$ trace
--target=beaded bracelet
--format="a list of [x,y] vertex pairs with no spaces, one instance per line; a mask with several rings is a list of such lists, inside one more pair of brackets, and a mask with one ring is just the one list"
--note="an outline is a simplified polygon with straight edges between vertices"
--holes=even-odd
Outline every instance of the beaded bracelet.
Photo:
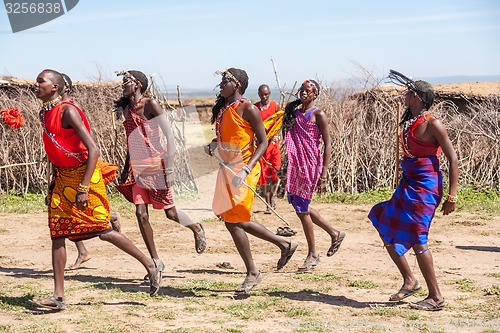
[[247,166],[249,165],[244,165],[246,166],[243,166],[242,170],[246,172],[248,175],[251,171],[251,169]]
[[457,195],[453,196],[452,197],[449,193],[446,197],[445,201],[447,201],[451,203],[456,203],[458,201],[458,197]]
[[167,168],[165,171],[166,174],[169,175],[174,173],[174,168]]
[[326,177],[324,178],[319,178],[319,180],[323,182],[327,182],[327,178]]
[[77,192],[81,192],[88,193],[90,188],[90,185],[84,186],[86,185],[79,184],[77,190]]

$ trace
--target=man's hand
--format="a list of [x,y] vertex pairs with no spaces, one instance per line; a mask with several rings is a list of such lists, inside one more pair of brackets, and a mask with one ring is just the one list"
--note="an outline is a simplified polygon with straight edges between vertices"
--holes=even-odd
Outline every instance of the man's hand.
[[217,147],[217,142],[216,140],[212,140],[212,142],[204,147],[205,153],[209,155],[210,156],[212,156],[214,152]]
[[246,171],[242,170],[241,170],[233,177],[232,181],[232,185],[236,188],[240,186],[243,183],[247,176],[248,175]]
[[456,204],[448,201],[444,201],[441,211],[443,212],[443,215],[447,215],[454,211],[455,211]]
[[317,191],[319,195],[322,195],[326,193],[327,189],[327,181],[320,179],[318,184]]
[[76,196],[76,205],[78,209],[83,210],[87,208],[88,206],[88,194],[87,192],[79,191]]

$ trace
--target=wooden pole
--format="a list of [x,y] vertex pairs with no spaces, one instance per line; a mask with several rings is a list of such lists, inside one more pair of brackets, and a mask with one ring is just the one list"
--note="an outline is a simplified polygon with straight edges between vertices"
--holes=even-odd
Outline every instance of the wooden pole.
[[181,98],[180,86],[178,84],[177,87],[177,96],[180,110],[181,114],[180,116],[182,124],[182,140],[185,145],[185,126],[186,116],[185,111]]
[[280,95],[279,104],[280,108],[282,108],[285,94],[284,93],[281,86],[277,72],[274,60],[273,60],[271,56],[271,60],[273,67],[273,71],[274,69],[275,76],[279,91],[280,91]]
[[286,106],[289,102],[294,91],[297,83],[297,82],[296,80],[293,86],[292,90],[289,95],[287,100],[284,106]]
[[396,132],[396,136],[395,157],[395,164],[394,177],[393,188],[396,188],[398,183],[399,177],[399,162],[400,158],[399,154],[400,148],[400,128],[399,124],[401,120],[401,105],[402,104],[398,103],[397,113]]

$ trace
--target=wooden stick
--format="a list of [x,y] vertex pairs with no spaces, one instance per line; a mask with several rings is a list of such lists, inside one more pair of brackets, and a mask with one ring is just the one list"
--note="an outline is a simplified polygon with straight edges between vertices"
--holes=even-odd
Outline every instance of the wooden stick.
[[20,163],[12,164],[8,165],[0,166],[0,169],[9,168],[9,167],[22,166],[32,165],[40,163],[42,161],[38,161],[36,162],[32,162]]
[[280,91],[280,96],[279,105],[281,109],[283,102],[285,94],[284,93],[282,89],[281,85],[279,81],[279,79],[276,68],[275,63],[272,57],[271,56],[271,60],[273,67],[273,71],[274,69],[275,76],[279,91]]
[[185,145],[185,124],[186,116],[185,111],[181,98],[180,86],[178,84],[177,86],[177,95],[179,106],[180,109],[182,113],[181,117],[182,127],[182,140]]
[[286,103],[285,106],[288,104],[291,98],[291,96],[292,96],[296,86],[297,82],[296,80],[293,86],[292,90],[289,95]]
[[394,174],[395,174],[394,180],[393,187],[396,188],[399,178],[399,163],[400,155],[399,157],[400,135],[400,127],[399,125],[401,117],[401,105],[402,104],[398,103],[397,114],[396,133],[396,137],[395,158],[395,170]]
[[[242,184],[243,184],[254,193],[254,195],[258,197],[272,212],[288,226],[290,226],[290,224],[281,216],[267,203],[265,199],[260,196],[254,189],[243,180]],[[236,176],[236,174],[232,169],[227,166],[221,158],[214,154],[212,154],[219,162],[220,166],[221,166],[228,170],[235,176]]]

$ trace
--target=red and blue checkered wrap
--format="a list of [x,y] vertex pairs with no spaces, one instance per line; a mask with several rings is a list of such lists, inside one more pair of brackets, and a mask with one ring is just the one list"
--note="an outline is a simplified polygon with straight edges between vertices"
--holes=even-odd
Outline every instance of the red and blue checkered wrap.
[[391,244],[397,253],[402,257],[414,244],[427,244],[430,225],[436,210],[439,205],[443,195],[442,174],[439,167],[439,159],[435,156],[426,157],[404,158],[401,163],[403,175],[398,187],[389,201],[379,203],[372,208],[368,216],[372,223],[386,243]]

